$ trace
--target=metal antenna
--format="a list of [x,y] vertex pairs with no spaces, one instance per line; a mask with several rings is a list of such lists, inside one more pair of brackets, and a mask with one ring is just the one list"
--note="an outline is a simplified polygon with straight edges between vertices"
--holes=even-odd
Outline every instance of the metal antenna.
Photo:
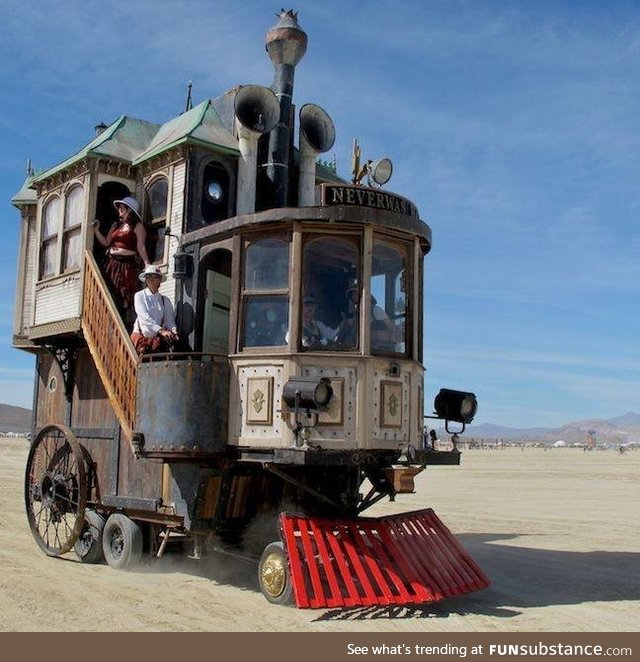
[[192,97],[192,85],[193,85],[192,81],[189,81],[187,87],[187,97],[185,107],[185,111],[183,112],[187,112],[193,108]]

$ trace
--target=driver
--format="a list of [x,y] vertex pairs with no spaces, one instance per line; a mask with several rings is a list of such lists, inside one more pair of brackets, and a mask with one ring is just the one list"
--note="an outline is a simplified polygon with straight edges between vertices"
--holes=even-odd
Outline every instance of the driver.
[[303,300],[303,312],[302,319],[303,323],[302,334],[302,346],[306,348],[312,348],[326,345],[335,338],[337,330],[328,326],[316,318],[316,306],[314,294],[306,294]]

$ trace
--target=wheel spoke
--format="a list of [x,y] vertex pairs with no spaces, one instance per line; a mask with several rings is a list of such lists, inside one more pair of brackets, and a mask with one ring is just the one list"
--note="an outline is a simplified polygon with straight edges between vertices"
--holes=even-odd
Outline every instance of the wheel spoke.
[[80,535],[84,521],[84,512],[87,495],[87,486],[84,454],[73,433],[63,426],[53,425],[44,428],[36,437],[30,450],[27,466],[25,485],[25,501],[29,523],[33,534],[40,547],[49,555],[59,555],[70,551]]

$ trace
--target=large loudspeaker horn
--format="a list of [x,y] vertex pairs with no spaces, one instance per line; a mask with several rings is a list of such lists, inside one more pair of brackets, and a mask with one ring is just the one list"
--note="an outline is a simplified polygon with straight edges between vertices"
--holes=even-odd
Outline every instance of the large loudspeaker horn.
[[299,206],[311,206],[315,204],[315,187],[316,169],[315,160],[318,155],[331,149],[335,141],[335,127],[329,115],[320,107],[314,104],[305,104],[300,111],[300,139],[299,143],[300,161],[298,200]]
[[238,163],[238,178],[236,208],[237,215],[255,212],[257,164],[257,145],[260,135],[272,131],[279,121],[280,113],[280,105],[275,94],[268,88],[256,85],[248,85],[240,88],[234,97],[234,108],[236,116],[236,126],[238,135],[240,156]]
[[247,85],[240,88],[234,97],[234,108],[237,119],[243,127],[260,135],[271,131],[276,125],[279,119],[280,107],[276,95],[267,87],[255,85]]

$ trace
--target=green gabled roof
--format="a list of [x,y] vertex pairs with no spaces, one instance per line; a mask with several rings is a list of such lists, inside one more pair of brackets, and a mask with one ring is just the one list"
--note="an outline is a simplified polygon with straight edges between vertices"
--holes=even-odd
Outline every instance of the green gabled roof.
[[145,151],[136,158],[132,165],[136,165],[177,145],[184,143],[197,144],[235,155],[239,154],[237,138],[225,127],[220,117],[213,106],[211,100],[206,100],[190,110],[162,125]]
[[127,162],[132,162],[147,148],[159,129],[159,125],[149,122],[122,115],[81,150],[61,163],[35,177],[34,181],[41,181],[88,156],[115,158]]
[[26,205],[37,203],[37,193],[31,186],[37,173],[32,173],[28,174],[21,188],[11,199],[11,203],[15,206],[19,208]]

